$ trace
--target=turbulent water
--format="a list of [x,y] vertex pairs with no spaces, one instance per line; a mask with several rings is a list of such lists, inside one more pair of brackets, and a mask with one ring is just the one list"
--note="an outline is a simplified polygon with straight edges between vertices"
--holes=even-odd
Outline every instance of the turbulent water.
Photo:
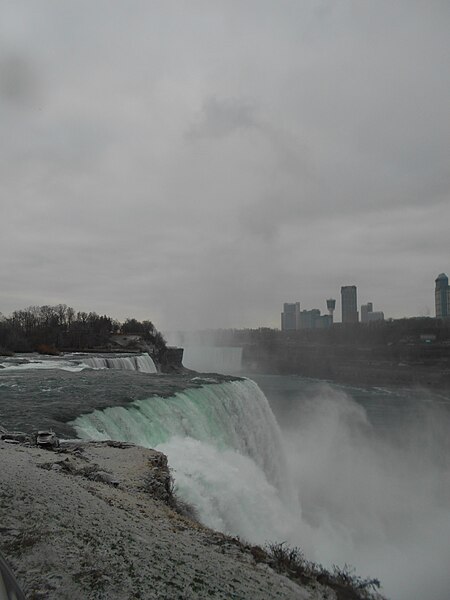
[[[25,369],[21,364],[0,370],[0,417],[9,410],[1,398],[17,400],[38,385],[63,390],[46,407],[47,412],[77,389],[89,400],[79,407],[78,416],[72,423],[80,437],[91,439],[120,439],[159,449],[168,455],[180,496],[195,506],[203,523],[256,543],[278,540],[302,547],[307,557],[327,564],[352,564],[362,576],[380,577],[386,595],[397,600],[448,600],[448,560],[450,553],[450,397],[417,390],[340,386],[294,377],[259,376],[256,382],[244,380],[217,383],[194,377],[170,393],[153,393],[164,385],[164,376],[119,369],[86,368],[85,357],[74,359],[85,364],[82,371],[61,371],[75,366],[61,363],[58,371]],[[101,404],[94,401],[98,394],[104,394]],[[126,401],[119,401],[128,389]],[[104,406],[110,396],[110,407]]]
[[148,373],[156,373],[157,370],[152,358],[146,353],[136,355],[110,356],[93,356],[80,353],[74,353],[59,357],[52,357],[37,355],[24,355],[18,358],[4,358],[0,365],[0,370],[4,372],[15,372],[19,370],[53,370],[57,369],[75,372],[90,368],[93,369],[114,369],[145,372]]
[[29,432],[38,429],[51,428],[64,437],[75,437],[75,431],[67,423],[80,414],[91,411],[95,408],[104,408],[117,405],[124,405],[137,399],[147,397],[153,393],[169,395],[192,384],[188,378],[166,376],[148,372],[155,370],[153,362],[147,354],[137,355],[113,355],[95,357],[85,354],[75,354],[58,357],[46,357],[36,354],[25,354],[8,358],[0,356],[0,425],[8,429]]

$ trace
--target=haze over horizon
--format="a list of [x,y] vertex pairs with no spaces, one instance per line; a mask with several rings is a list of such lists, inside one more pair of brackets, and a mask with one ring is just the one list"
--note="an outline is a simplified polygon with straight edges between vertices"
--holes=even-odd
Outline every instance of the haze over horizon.
[[2,181],[2,217],[0,221],[0,312],[5,314],[30,305],[66,303],[79,310],[92,310],[119,318],[150,318],[160,330],[278,326],[283,302],[300,301],[302,309],[319,308],[326,313],[325,299],[332,296],[338,300],[336,316],[340,321],[340,286],[357,285],[359,305],[370,301],[388,317],[434,315],[434,280],[440,272],[450,273],[448,226],[450,219],[450,68],[450,3],[443,1],[312,1],[224,0],[97,2],[0,0],[0,166]]

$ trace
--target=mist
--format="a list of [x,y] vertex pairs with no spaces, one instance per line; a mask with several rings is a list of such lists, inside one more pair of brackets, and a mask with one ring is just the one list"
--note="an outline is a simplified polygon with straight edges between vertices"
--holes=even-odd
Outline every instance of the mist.
[[[220,448],[211,440],[176,436],[157,447],[169,457],[179,494],[196,508],[200,520],[209,526],[261,545],[276,541],[299,547],[307,558],[328,567],[350,565],[359,576],[380,579],[383,594],[395,600],[431,599],[448,600],[448,565],[450,530],[450,470],[448,432],[449,414],[432,403],[427,403],[420,418],[414,420],[399,433],[395,428],[383,433],[378,431],[369,423],[365,410],[346,394],[324,385],[297,412],[289,415],[289,427],[281,429],[282,455],[277,458],[281,485],[271,480],[257,462],[236,449]],[[249,426],[258,429],[261,425],[257,423]]]
[[[253,461],[233,450],[221,453],[211,444],[196,442],[186,446],[182,440],[172,441],[162,447],[175,470],[177,482],[188,501],[199,507],[200,517],[209,525],[260,544],[275,540],[287,542],[302,549],[308,559],[317,561],[330,568],[335,564],[353,566],[359,575],[379,578],[388,597],[397,600],[428,598],[446,600],[448,596],[448,559],[450,552],[450,402],[447,396],[421,389],[356,388],[333,385],[294,377],[282,378],[284,387],[277,389],[277,376],[263,375],[255,378],[266,393],[280,428],[285,466],[283,493],[276,489]],[[240,348],[213,347],[211,335],[185,335],[181,341],[186,347],[186,358],[192,368],[219,372],[236,365]]]
[[450,505],[449,412],[428,400],[413,419],[405,418],[406,423],[399,423],[388,431],[378,432],[369,422],[365,410],[344,393],[323,385],[312,398],[303,403],[296,416],[290,411],[290,426],[284,428],[283,433],[290,475],[297,491],[302,513],[301,522],[297,530],[297,543],[313,558],[328,565],[346,563],[354,566],[360,574],[380,578],[387,596],[397,599],[428,598],[444,600],[448,597],[448,565],[450,530]]
[[423,599],[448,600],[448,566],[450,530],[450,459],[448,435],[449,413],[430,401],[410,423],[380,433],[370,424],[365,409],[344,393],[324,385],[296,412],[289,412],[289,426],[281,430],[286,467],[283,477],[284,487],[282,491],[268,480],[263,470],[247,457],[234,450],[218,451],[212,443],[175,439],[158,447],[169,456],[177,485],[187,501],[196,506],[201,520],[210,526],[259,544],[275,541],[285,541],[292,546],[298,546],[309,560],[317,561],[327,567],[350,565],[360,576],[380,579],[385,596],[397,600]]
[[[286,467],[284,492],[277,491],[253,462],[231,450],[225,455],[201,444],[187,450],[178,442],[163,447],[180,478],[179,485],[187,500],[200,507],[200,517],[209,525],[261,544],[277,540],[301,548],[308,559],[324,564],[327,568],[348,563],[362,577],[379,578],[383,587],[382,592],[393,600],[431,599],[448,600],[448,560],[450,552],[450,399],[447,393],[421,389],[358,387],[326,383],[293,376],[273,376],[265,374],[253,376],[265,393],[279,425]],[[171,336],[172,341],[185,346],[186,360],[192,369],[239,374],[242,348],[219,347],[213,331]]]

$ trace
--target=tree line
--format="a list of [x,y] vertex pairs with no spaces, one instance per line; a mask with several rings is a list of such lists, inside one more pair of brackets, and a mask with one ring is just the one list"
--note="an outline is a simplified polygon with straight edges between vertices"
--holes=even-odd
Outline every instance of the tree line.
[[139,321],[133,318],[127,319],[122,323],[106,315],[99,315],[95,312],[77,312],[72,308],[62,303],[55,306],[33,306],[20,310],[14,311],[11,316],[7,317],[0,316],[0,350],[15,352],[46,351],[51,352],[84,350],[111,347],[111,336],[116,334],[131,335],[139,335],[146,343],[154,348],[156,356],[165,350],[166,344],[162,335],[149,320]]

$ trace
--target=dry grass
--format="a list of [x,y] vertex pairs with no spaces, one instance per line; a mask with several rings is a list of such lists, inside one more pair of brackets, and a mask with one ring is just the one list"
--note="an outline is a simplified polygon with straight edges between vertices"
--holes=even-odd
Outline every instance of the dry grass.
[[[346,564],[342,568],[334,565],[331,572],[319,564],[306,560],[302,551],[296,547],[291,548],[283,542],[268,544],[265,549],[267,563],[275,570],[302,584],[311,585],[316,582],[329,587],[335,591],[337,600],[384,600],[383,596],[379,593],[380,583],[377,578],[363,578],[356,574],[353,568]],[[256,552],[252,551],[253,556]]]

